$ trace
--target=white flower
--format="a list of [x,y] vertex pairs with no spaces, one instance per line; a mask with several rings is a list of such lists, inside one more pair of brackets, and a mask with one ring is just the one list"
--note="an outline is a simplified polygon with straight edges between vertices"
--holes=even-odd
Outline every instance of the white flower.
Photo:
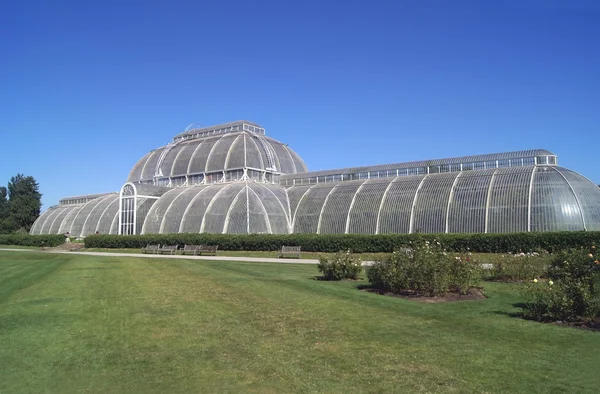
[[549,280],[548,283],[551,287],[553,285],[553,281],[551,280]]
[[536,278],[532,281],[535,283],[539,282],[538,281],[538,279]]

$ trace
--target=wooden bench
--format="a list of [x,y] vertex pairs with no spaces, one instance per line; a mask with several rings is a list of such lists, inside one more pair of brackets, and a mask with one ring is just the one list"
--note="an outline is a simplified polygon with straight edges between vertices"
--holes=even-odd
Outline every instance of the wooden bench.
[[202,245],[190,245],[186,244],[182,250],[181,248],[181,253],[182,255],[189,254],[196,255],[198,250],[201,246]]
[[280,258],[282,258],[286,256],[286,255],[290,255],[293,257],[300,259],[301,255],[301,247],[299,246],[287,246],[283,245],[281,249],[279,255]]
[[158,244],[154,245],[148,244],[140,250],[143,253],[158,253],[159,249],[160,249],[160,245]]
[[196,251],[198,253],[196,254],[202,255],[202,253],[213,254],[215,257],[218,249],[218,245],[199,245]]
[[158,253],[164,253],[175,254],[178,248],[178,245],[164,245],[158,249]]

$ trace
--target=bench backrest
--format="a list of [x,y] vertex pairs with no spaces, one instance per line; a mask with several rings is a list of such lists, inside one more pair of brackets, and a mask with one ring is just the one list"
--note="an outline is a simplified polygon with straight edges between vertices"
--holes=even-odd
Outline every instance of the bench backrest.
[[199,245],[199,249],[197,250],[204,251],[217,251],[218,247],[218,245]]
[[299,246],[282,246],[281,252],[288,253],[286,252],[293,253],[297,253],[301,251],[301,247]]

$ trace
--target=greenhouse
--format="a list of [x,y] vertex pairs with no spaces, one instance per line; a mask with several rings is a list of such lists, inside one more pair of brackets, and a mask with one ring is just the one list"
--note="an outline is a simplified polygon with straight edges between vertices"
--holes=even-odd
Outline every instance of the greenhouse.
[[169,144],[151,151],[135,164],[120,192],[66,198],[43,213],[33,225],[31,234],[69,234],[75,237],[84,237],[91,234],[214,233],[248,234],[253,233],[383,234],[388,233],[497,233],[539,231],[600,230],[600,188],[580,174],[559,166],[557,155],[544,149],[310,172],[299,155],[286,145],[265,135],[265,129],[253,122],[239,121],[211,127],[190,128],[176,135]]

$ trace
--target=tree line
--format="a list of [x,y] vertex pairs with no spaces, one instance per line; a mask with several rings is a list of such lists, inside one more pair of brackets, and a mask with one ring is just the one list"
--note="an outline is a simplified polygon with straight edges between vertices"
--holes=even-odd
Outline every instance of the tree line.
[[6,188],[0,185],[0,234],[5,234],[17,232],[28,232],[36,219],[39,217],[41,208],[41,199],[42,195],[39,191],[39,186],[35,179],[31,176],[25,176],[22,174],[18,174],[12,177]]

